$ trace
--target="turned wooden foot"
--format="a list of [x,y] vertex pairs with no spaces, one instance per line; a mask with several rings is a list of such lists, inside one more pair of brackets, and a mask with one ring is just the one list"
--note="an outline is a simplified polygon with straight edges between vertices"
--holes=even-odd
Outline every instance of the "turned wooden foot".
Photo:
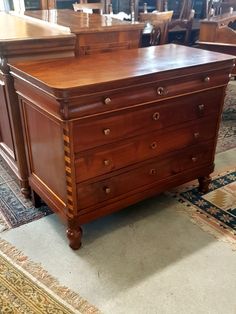
[[199,191],[203,193],[207,193],[209,190],[209,185],[211,181],[211,178],[208,174],[208,176],[200,177],[198,178],[199,184]]
[[81,244],[82,233],[82,229],[76,221],[72,219],[71,219],[69,220],[68,221],[67,237],[69,240],[69,246],[74,250],[76,250],[80,248]]
[[31,195],[31,193],[30,188],[26,188],[24,187],[20,189],[21,191],[21,192],[25,198],[29,199]]
[[27,197],[27,199],[31,197],[31,190],[28,184],[28,181],[26,181],[22,180],[21,182],[20,180],[20,188],[21,192],[26,199]]

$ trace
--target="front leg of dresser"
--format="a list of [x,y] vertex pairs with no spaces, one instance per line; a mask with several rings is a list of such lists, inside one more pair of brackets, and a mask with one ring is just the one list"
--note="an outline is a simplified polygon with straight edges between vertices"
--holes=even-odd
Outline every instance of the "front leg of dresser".
[[78,221],[78,219],[74,218],[68,218],[68,227],[66,233],[67,233],[67,237],[69,240],[69,246],[74,250],[76,250],[80,248],[81,244],[82,233],[82,229],[79,224]]
[[206,175],[208,176],[199,177],[198,179],[199,183],[199,191],[203,193],[207,193],[209,190],[209,185],[211,181],[211,179],[210,175]]

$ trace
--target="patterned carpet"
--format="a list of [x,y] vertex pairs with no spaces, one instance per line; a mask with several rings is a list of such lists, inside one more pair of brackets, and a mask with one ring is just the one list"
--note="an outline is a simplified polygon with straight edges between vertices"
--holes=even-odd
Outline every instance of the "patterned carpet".
[[182,209],[189,214],[194,222],[201,225],[203,229],[211,233],[222,240],[231,243],[236,250],[236,169],[217,176],[213,179],[209,187],[209,192],[204,194],[198,191],[198,186],[196,185],[176,189],[172,191],[171,195],[177,198],[179,201],[187,206]]
[[53,212],[46,206],[43,206],[38,209],[35,208],[30,200],[26,200],[21,193],[19,188],[13,175],[9,171],[5,165],[0,159],[0,232],[9,229],[17,227],[23,224],[28,223],[35,220],[43,217]]
[[229,82],[226,93],[224,108],[222,117],[224,121],[225,120],[236,120],[236,80],[234,79]]
[[222,119],[219,132],[218,140],[216,152],[219,153],[226,150],[236,147],[236,80],[231,80],[228,85],[225,100],[222,117]]

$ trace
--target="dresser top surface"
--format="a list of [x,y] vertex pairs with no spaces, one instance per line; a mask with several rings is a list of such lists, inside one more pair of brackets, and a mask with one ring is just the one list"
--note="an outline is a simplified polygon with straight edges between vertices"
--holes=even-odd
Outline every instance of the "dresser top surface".
[[193,48],[172,44],[156,46],[145,48],[133,49],[101,54],[81,57],[77,58],[67,58],[54,60],[38,61],[18,62],[10,64],[12,73],[30,82],[43,88],[66,90],[91,86],[92,89],[95,85],[114,84],[118,81],[121,82],[141,82],[143,78],[152,75],[159,75],[161,79],[163,74],[168,74],[168,71],[175,71],[175,76],[179,75],[186,75],[194,71],[193,69],[199,66],[205,66],[209,69],[214,69],[223,62],[226,62],[228,68],[232,65],[232,61],[235,57],[229,55]]
[[108,15],[92,14],[85,13],[81,12],[76,12],[72,10],[66,9],[57,10],[53,9],[54,10],[48,10],[26,11],[20,14],[21,17],[30,17],[36,19],[49,23],[51,25],[60,25],[68,28],[74,33],[79,33],[95,31],[125,30],[134,29],[144,29],[144,23],[136,22],[132,23],[128,21],[123,21],[115,19]]
[[62,29],[64,30],[54,27],[49,27],[48,25],[20,18],[20,17],[8,14],[9,13],[0,12],[0,44],[6,44],[13,41],[18,42],[24,40],[46,39],[51,38],[69,37],[73,37],[75,35],[70,34],[70,30]]

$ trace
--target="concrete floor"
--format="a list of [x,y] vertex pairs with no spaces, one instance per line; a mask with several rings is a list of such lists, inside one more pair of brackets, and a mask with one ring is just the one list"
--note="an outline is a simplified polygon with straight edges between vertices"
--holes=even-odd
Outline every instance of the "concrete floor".
[[[2,238],[6,239],[34,261],[39,263],[52,275],[59,279],[60,283],[72,289],[77,292],[90,303],[98,307],[102,313],[113,314],[202,314],[236,314],[236,252],[232,250],[229,244],[221,242],[202,230],[196,225],[192,223],[187,215],[178,211],[182,205],[174,199],[164,195],[160,195],[119,212],[84,226],[83,245],[79,251],[72,251],[68,246],[65,234],[65,227],[55,214],[1,234]],[[236,149],[216,155],[216,172],[236,167]]]

